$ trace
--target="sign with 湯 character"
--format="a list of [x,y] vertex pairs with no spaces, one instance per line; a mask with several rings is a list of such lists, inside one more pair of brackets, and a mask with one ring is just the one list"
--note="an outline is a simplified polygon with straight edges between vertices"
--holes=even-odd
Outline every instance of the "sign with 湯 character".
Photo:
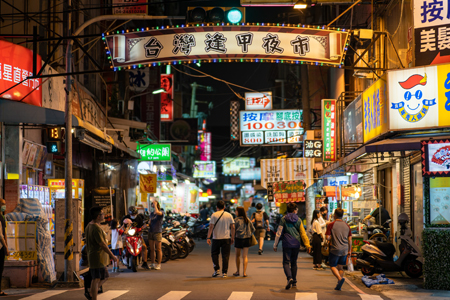
[[267,182],[273,182],[282,181],[286,179],[286,159],[261,159],[260,163],[261,169],[261,185],[265,188],[267,188]]
[[140,174],[139,178],[140,192],[143,193],[156,193],[157,178],[157,174]]

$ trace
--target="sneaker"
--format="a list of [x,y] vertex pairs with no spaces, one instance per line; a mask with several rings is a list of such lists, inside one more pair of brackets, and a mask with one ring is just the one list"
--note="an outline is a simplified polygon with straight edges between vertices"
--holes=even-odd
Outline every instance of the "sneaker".
[[156,265],[157,264],[150,264],[150,269],[154,270]]
[[293,281],[292,286],[293,287],[295,287],[296,289],[297,285],[297,281]]
[[161,264],[156,264],[158,265],[154,266],[154,269],[157,270],[161,270]]
[[343,283],[344,285],[345,279],[346,278],[342,278],[338,283],[336,287],[335,286],[335,290],[339,290],[340,291],[342,287]]
[[327,267],[327,265],[323,263],[322,263],[321,267],[324,269],[328,268]]
[[142,265],[142,268],[149,270],[150,268],[147,263],[148,262],[144,262]]
[[223,278],[227,278],[227,274],[225,273],[223,273],[222,276]]
[[293,279],[289,279],[287,282],[287,284],[285,288],[287,290],[289,290],[293,284],[294,283]]
[[260,254],[261,256],[264,251],[260,249],[258,252],[259,256]]
[[212,277],[218,277],[220,274],[218,270],[216,271],[212,274]]

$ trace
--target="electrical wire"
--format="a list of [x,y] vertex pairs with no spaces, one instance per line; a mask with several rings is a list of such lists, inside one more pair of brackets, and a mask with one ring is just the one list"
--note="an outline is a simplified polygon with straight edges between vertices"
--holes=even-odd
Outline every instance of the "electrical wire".
[[399,29],[401,24],[402,24],[401,20],[402,21],[403,10],[404,4],[404,0],[402,0],[401,7],[401,12],[400,14],[399,23],[397,28],[392,36],[395,36]]

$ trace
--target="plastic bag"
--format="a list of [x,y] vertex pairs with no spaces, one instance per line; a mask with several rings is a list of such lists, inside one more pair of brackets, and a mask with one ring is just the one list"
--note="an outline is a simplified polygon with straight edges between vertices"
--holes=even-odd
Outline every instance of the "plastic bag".
[[350,272],[354,272],[354,268],[351,257],[348,258],[347,266],[347,270]]

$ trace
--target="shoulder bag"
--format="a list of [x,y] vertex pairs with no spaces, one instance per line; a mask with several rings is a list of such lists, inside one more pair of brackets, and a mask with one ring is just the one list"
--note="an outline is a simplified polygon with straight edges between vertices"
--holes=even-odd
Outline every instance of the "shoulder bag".
[[219,222],[225,211],[224,211],[218,219],[214,225],[213,223],[214,227],[212,231],[211,234],[211,236],[207,238],[212,240],[213,234],[214,231],[218,222]]

